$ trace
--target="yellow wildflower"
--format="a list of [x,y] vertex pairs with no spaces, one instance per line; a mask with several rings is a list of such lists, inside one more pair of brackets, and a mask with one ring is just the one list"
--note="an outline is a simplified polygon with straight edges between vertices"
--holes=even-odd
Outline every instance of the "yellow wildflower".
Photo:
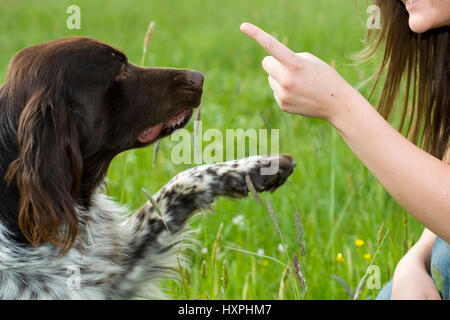
[[355,245],[358,247],[360,247],[364,245],[364,241],[360,239],[356,239],[355,241]]
[[339,262],[344,262],[345,260],[342,254],[343,253],[338,253],[336,257],[336,261]]
[[367,253],[363,255],[364,259],[369,260],[371,259],[371,254],[369,253]]

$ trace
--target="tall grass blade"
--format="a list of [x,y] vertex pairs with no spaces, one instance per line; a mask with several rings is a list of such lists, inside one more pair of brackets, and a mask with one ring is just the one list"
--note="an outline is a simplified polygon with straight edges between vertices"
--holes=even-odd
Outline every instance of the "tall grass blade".
[[307,288],[306,285],[306,279],[305,279],[301,270],[301,266],[297,256],[298,255],[294,254],[293,259],[294,271],[300,284],[303,296],[304,296]]
[[279,292],[278,297],[279,295],[279,300],[283,300],[284,298],[284,296],[286,284],[288,277],[289,272],[289,268],[290,267],[286,266],[282,274],[280,282]]
[[296,239],[299,246],[300,252],[302,256],[305,256],[304,237],[304,231],[302,222],[298,210],[297,209],[295,215],[295,219]]
[[344,279],[337,275],[334,274],[330,276],[341,285],[346,293],[349,299],[349,300],[354,298],[355,292],[350,286]]

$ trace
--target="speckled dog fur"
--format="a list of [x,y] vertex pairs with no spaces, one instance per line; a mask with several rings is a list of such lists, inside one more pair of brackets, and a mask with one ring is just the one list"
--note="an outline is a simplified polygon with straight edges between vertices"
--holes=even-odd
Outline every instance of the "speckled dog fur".
[[[157,193],[154,198],[163,215],[164,222],[150,203],[146,203],[141,209],[129,218],[124,220],[128,212],[98,190],[89,212],[79,209],[80,234],[73,248],[65,255],[60,257],[59,248],[53,245],[43,245],[36,248],[20,246],[9,239],[7,230],[0,222],[0,298],[5,299],[127,299],[139,296],[158,298],[165,297],[158,286],[160,279],[176,274],[175,268],[177,265],[176,252],[183,253],[183,246],[190,244],[183,229],[189,217],[202,208],[207,208],[218,196],[227,196],[237,198],[246,196],[248,191],[244,176],[249,175],[258,191],[272,191],[283,184],[294,168],[293,160],[288,156],[275,156],[271,157],[254,157],[223,163],[196,167],[178,174]],[[260,175],[260,168],[275,164],[280,167],[274,175]]]

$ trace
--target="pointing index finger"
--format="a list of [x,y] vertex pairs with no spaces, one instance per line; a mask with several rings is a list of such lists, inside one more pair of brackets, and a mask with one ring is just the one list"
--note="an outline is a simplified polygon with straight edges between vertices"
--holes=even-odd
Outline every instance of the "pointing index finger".
[[292,66],[296,66],[298,62],[298,56],[291,50],[272,36],[254,25],[249,23],[243,23],[240,28],[242,32],[253,39],[272,56],[284,65],[289,67]]

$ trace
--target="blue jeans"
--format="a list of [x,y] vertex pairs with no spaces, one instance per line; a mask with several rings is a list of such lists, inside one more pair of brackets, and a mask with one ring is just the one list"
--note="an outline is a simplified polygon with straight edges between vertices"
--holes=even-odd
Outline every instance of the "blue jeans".
[[[449,300],[450,280],[450,245],[441,239],[437,238],[434,244],[431,257],[431,263],[432,277],[435,282],[440,286],[440,293],[443,299]],[[376,299],[379,300],[390,300],[392,289],[392,281],[388,282],[379,292]]]

